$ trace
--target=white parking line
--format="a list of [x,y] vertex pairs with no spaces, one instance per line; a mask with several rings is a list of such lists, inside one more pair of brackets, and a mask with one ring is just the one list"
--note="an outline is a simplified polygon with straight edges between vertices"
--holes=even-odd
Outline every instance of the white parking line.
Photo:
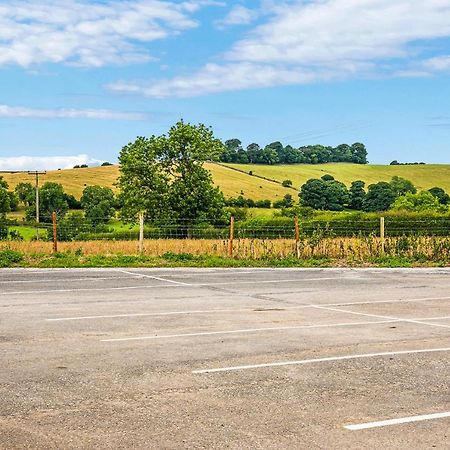
[[402,322],[406,322],[434,327],[445,328],[450,329],[450,325],[439,324],[433,323],[425,322],[425,320],[433,320],[446,319],[447,317],[428,318],[420,319],[422,318],[414,319],[402,318],[396,317],[373,314],[363,313],[351,311],[333,307],[329,307],[321,305],[311,305],[311,307],[323,310],[333,311],[343,313],[354,315],[384,319],[401,320]]
[[121,287],[99,288],[79,288],[63,289],[41,290],[18,291],[8,292],[0,292],[0,295],[14,295],[37,294],[55,293],[70,292],[86,292],[113,291],[128,290],[141,289],[175,287],[180,287],[176,285],[169,284],[167,285],[152,285],[130,286]]
[[367,358],[381,357],[399,355],[420,354],[424,353],[445,352],[450,351],[450,347],[445,348],[437,348],[414,350],[397,351],[363,354],[327,357],[323,358],[309,359],[293,361],[286,361],[278,362],[236,366],[218,368],[202,369],[192,371],[193,374],[200,374],[235,371],[262,368],[296,365],[301,365],[318,363]]
[[446,418],[450,417],[450,412],[441,412],[443,413],[438,413],[422,415],[400,418],[380,421],[364,423],[360,424],[348,425],[344,426],[344,428],[354,431],[367,429],[379,427],[389,426],[422,421],[439,419]]
[[228,285],[261,284],[298,283],[302,283],[307,281],[340,280],[335,278],[319,278],[297,279],[258,280],[246,281],[233,281],[210,283],[195,283],[189,284],[160,278],[161,281],[169,282],[172,284],[162,285],[147,285],[137,286],[115,287],[93,288],[62,289],[43,290],[0,292],[0,295],[18,295],[46,293],[75,292],[98,291],[109,291],[133,289],[158,288],[163,288],[172,287],[170,288],[182,287],[186,288],[191,287],[202,287]]
[[126,279],[130,280],[135,279],[139,279],[138,275],[133,276],[135,277],[131,276],[125,277],[126,276],[96,277],[70,278],[59,278],[47,279],[25,280],[16,280],[0,281],[0,284],[8,284],[29,283],[51,283],[64,282],[68,282],[75,281],[73,282],[86,281],[100,281],[111,280]]
[[151,313],[141,313],[121,314],[109,315],[87,316],[66,317],[62,318],[49,318],[45,321],[57,322],[55,321],[67,321],[86,320],[90,320],[108,318],[119,318],[155,316],[187,315],[204,314],[229,313],[250,311],[254,311],[254,308],[242,308],[238,309],[223,309],[180,311],[155,312]]
[[397,300],[383,300],[367,301],[347,302],[339,303],[325,304],[322,306],[347,306],[373,304],[395,303],[412,302],[422,302],[433,301],[450,300],[450,297],[436,297],[416,298],[408,299],[408,298]]
[[249,333],[265,331],[280,331],[287,330],[310,329],[323,328],[342,327],[377,324],[390,323],[410,322],[422,324],[421,320],[444,320],[450,318],[449,316],[440,317],[419,318],[415,319],[389,318],[383,318],[385,320],[357,322],[349,322],[329,324],[315,324],[278,327],[267,327],[246,329],[228,330],[224,330],[179,334],[163,335],[141,336],[122,338],[103,339],[102,342],[112,342],[129,341],[146,340],[170,338],[203,336],[220,335],[243,333]]
[[381,321],[350,322],[330,324],[320,324],[296,326],[274,327],[255,328],[247,329],[227,330],[221,331],[201,332],[181,334],[163,335],[143,336],[123,338],[102,339],[101,342],[116,342],[129,341],[146,340],[163,339],[183,337],[207,336],[216,335],[239,334],[251,333],[265,331],[279,331],[303,329],[328,328],[337,327],[345,327],[362,325],[373,324],[377,324],[399,322],[396,320],[383,320]]
[[[198,272],[190,272],[192,271],[184,272],[186,271],[173,272],[164,276],[194,276],[201,275],[202,278],[207,276],[222,275],[233,275],[244,274],[248,275],[268,273],[274,269],[266,268],[253,269],[234,271],[230,269],[225,268],[218,271],[205,271],[200,273]],[[152,276],[145,273],[139,272],[125,271],[136,275],[148,276]],[[125,272],[124,269],[118,269],[119,272]]]
[[[334,304],[307,304],[309,305],[289,306],[283,306],[279,308],[270,305],[264,306],[249,306],[241,308],[215,309],[205,309],[189,311],[162,311],[147,313],[112,314],[93,316],[56,317],[45,319],[48,322],[62,322],[76,320],[114,319],[118,318],[137,317],[167,316],[184,315],[207,314],[229,313],[246,312],[281,312],[292,311],[298,309],[302,309],[320,307],[324,309],[329,306],[334,306]],[[427,317],[414,320],[443,320],[450,319],[450,316],[439,316],[437,317]],[[404,320],[400,318],[393,321],[407,321],[408,319]]]
[[136,273],[123,270],[119,271],[125,274],[134,275],[138,277],[144,278],[148,278],[160,281],[162,281],[170,283],[177,285],[189,286],[192,284],[188,283],[180,282],[160,277],[143,274],[136,274]]

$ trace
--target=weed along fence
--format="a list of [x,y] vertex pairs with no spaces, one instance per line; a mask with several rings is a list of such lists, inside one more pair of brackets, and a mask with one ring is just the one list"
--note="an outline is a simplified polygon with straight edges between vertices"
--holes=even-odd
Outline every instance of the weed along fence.
[[238,221],[233,218],[217,223],[194,223],[188,219],[169,223],[146,223],[143,216],[139,217],[136,224],[124,224],[117,222],[103,223],[99,219],[95,224],[81,217],[60,219],[54,214],[52,223],[34,225],[12,222],[0,224],[3,233],[0,248],[14,249],[28,253],[75,252],[88,255],[105,254],[119,254],[157,256],[172,254],[207,255],[242,259],[285,258],[339,258],[363,260],[373,257],[404,257],[445,261],[450,261],[450,217],[411,218],[383,217],[357,220],[353,218],[328,221],[282,217],[266,220],[252,220]]

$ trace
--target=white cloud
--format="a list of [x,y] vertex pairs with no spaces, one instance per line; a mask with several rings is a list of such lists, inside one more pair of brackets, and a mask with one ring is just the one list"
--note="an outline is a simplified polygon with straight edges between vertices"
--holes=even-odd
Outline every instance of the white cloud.
[[446,55],[442,56],[436,57],[423,61],[423,67],[433,72],[443,72],[450,71],[450,55]]
[[152,60],[145,47],[145,43],[161,39],[199,25],[192,15],[202,6],[217,3],[203,0],[179,2],[164,0],[105,0],[101,2],[91,2],[87,0],[5,0],[0,6],[0,65],[11,64],[27,67],[34,64],[47,63],[63,63],[80,66],[97,67],[109,64],[140,63]]
[[429,0],[425,1],[409,0],[296,0],[287,2],[274,2],[271,8],[271,17],[268,22],[255,28],[247,37],[238,41],[222,58],[224,62],[217,64],[208,64],[193,74],[164,80],[153,80],[147,84],[128,82],[115,83],[109,86],[112,90],[145,94],[150,97],[189,96],[240,89],[315,82],[329,80],[363,77],[424,75],[447,67],[448,61],[439,57],[429,61],[427,71],[423,70],[421,59],[423,48],[431,49],[433,40],[450,37],[450,0]]
[[258,16],[258,12],[242,5],[238,5],[233,7],[223,19],[216,22],[217,28],[225,28],[230,26],[241,25],[247,25],[253,22]]
[[6,157],[0,157],[0,170],[48,170],[54,170],[58,169],[71,168],[75,165],[87,164],[90,165],[98,165],[100,161],[91,158],[85,154],[79,154],[81,155],[69,156],[54,156],[42,157],[28,156]]
[[32,118],[45,119],[49,118],[54,119],[64,118],[75,119],[89,119],[112,120],[121,120],[127,121],[146,120],[146,115],[141,113],[112,111],[103,109],[42,109],[23,107],[19,107],[0,104],[0,118]]
[[[222,92],[233,91],[255,87],[268,87],[280,84],[302,84],[314,82],[321,80],[323,81],[338,77],[337,71],[323,70],[320,74],[316,71],[309,71],[305,68],[299,67],[289,69],[265,64],[245,63],[231,63],[226,65],[208,64],[198,72],[189,77],[180,77],[143,86],[121,82],[114,83],[107,86],[111,91],[127,93],[139,93],[148,97],[163,98],[174,96],[185,97]],[[340,76],[344,77],[351,68],[346,66],[340,69]]]

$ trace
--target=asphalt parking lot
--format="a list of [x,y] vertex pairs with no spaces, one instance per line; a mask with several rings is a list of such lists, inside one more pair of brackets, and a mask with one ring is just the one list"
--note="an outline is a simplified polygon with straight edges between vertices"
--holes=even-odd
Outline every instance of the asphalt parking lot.
[[294,448],[399,449],[450,448],[450,269],[387,270],[377,269],[138,269],[46,270],[7,269],[0,272],[0,449],[122,448],[163,449],[193,448],[278,449]]

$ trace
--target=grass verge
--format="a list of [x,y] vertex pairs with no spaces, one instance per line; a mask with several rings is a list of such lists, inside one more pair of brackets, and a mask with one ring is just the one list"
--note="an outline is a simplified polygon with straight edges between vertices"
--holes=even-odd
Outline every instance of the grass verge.
[[183,253],[177,254],[169,253],[159,256],[142,256],[118,254],[114,255],[84,255],[77,251],[73,252],[69,251],[53,254],[40,253],[28,254],[11,250],[2,250],[0,254],[0,267],[69,268],[106,267],[104,268],[123,267],[222,267],[226,268],[243,267],[290,267],[307,268],[316,267],[320,268],[333,267],[445,267],[450,266],[449,261],[432,261],[416,257],[393,257],[371,258],[364,260],[349,258],[343,259],[314,257],[303,259],[292,257],[278,258],[268,257],[256,259],[237,259],[220,256],[194,255],[190,253]]

